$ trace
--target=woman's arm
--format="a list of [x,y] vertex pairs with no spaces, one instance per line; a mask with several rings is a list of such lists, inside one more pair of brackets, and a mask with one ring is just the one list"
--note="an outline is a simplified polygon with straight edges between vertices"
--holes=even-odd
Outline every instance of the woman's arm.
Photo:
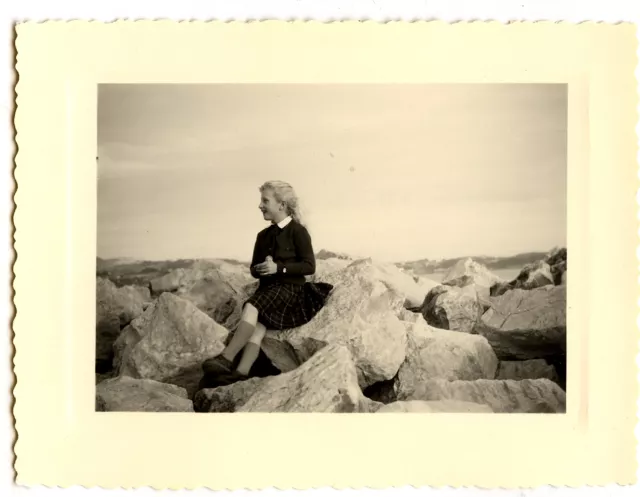
[[261,262],[263,262],[259,260],[259,234],[257,235],[255,245],[254,246],[253,254],[250,269],[251,275],[255,278],[259,279],[261,277],[259,273],[255,270],[255,265]]
[[315,272],[315,257],[310,236],[307,230],[302,226],[297,226],[293,233],[293,241],[296,253],[296,262],[277,262],[277,272],[281,274],[286,267],[286,274],[297,275],[313,275]]

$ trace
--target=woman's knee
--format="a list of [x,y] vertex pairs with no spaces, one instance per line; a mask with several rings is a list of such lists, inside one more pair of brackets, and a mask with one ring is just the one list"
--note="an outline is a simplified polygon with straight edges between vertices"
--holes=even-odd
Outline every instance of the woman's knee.
[[264,337],[266,333],[266,327],[261,323],[257,323],[254,331],[249,341],[251,343],[253,343],[257,345],[260,345],[262,340]]
[[241,319],[250,323],[255,324],[257,323],[258,311],[256,307],[249,303],[244,306]]

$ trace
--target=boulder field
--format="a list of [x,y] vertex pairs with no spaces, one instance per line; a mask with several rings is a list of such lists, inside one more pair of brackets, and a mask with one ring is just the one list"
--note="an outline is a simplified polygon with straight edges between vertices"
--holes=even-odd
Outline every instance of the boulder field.
[[306,325],[283,331],[268,331],[249,379],[225,387],[207,388],[202,382],[202,362],[221,353],[239,321],[242,304],[258,286],[246,267],[238,265],[197,266],[176,269],[150,281],[148,286],[117,286],[106,278],[97,278],[96,359],[96,411],[250,412],[429,413],[565,413],[566,305],[566,249],[555,250],[543,260],[525,266],[515,280],[506,282],[472,259],[461,260],[437,283],[393,265],[368,259],[328,257],[317,260],[317,272],[310,280],[330,282],[334,287],[323,309]]

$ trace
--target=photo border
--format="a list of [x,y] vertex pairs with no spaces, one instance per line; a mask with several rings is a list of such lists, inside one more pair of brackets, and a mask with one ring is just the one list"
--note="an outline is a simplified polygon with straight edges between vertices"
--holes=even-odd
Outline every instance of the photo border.
[[[432,485],[522,488],[549,484],[575,486],[635,482],[636,327],[636,193],[638,186],[636,155],[636,42],[634,25],[547,23],[340,22],[332,23],[268,21],[246,23],[151,21],[120,21],[113,23],[72,21],[20,24],[17,28],[17,130],[15,240],[15,397],[17,482],[24,485],[232,489],[283,488],[376,488]],[[559,82],[569,84],[567,243],[571,267],[567,290],[567,414],[270,414],[95,413],[95,324],[97,84],[117,82],[160,83],[354,83]]]

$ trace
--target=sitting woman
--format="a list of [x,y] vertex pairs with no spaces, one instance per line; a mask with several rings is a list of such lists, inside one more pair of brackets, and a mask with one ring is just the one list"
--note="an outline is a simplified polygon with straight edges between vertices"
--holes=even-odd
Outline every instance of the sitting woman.
[[[265,220],[271,221],[271,225],[257,234],[251,265],[251,275],[260,281],[257,291],[244,303],[241,320],[233,336],[220,356],[205,361],[203,368],[208,379],[204,388],[229,384],[247,378],[253,364],[259,356],[261,342],[267,330],[282,330],[298,327],[310,321],[324,305],[333,286],[322,282],[307,282],[305,276],[315,274],[315,258],[310,235],[301,220],[297,197],[292,187],[287,182],[271,181],[260,186],[261,200],[259,207]],[[236,356],[242,351],[238,366],[234,368]]]

